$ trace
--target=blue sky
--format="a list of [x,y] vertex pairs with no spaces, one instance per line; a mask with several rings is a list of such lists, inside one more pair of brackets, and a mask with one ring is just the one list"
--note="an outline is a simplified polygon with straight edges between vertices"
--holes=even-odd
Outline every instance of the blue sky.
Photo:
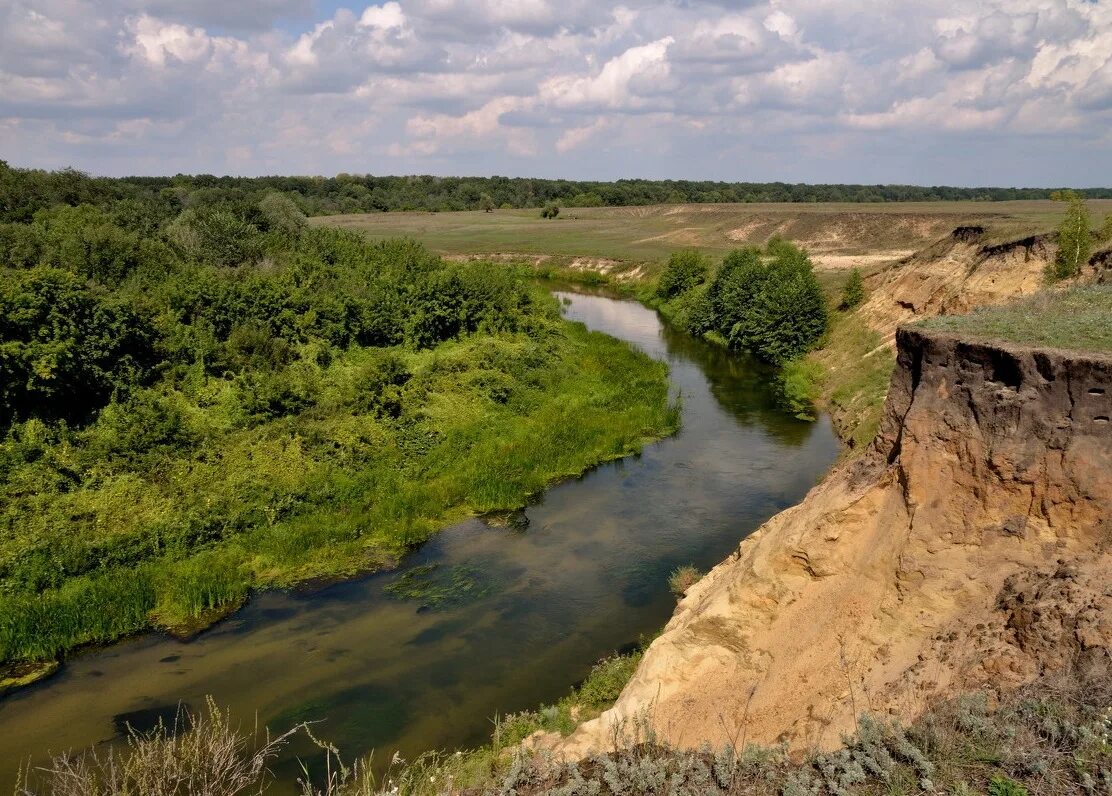
[[76,167],[100,174],[200,172],[240,174],[435,173],[612,179],[627,177],[978,185],[1092,186],[1112,183],[1112,3],[1077,0],[773,0],[769,2],[536,0],[392,0],[367,4],[326,0],[0,0],[0,157],[17,166]]

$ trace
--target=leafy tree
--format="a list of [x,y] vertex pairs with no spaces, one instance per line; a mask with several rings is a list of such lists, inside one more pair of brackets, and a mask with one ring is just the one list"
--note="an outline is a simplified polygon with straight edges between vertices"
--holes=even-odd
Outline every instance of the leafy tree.
[[1103,224],[1098,233],[1098,239],[1100,243],[1105,243],[1112,242],[1112,213],[1106,214],[1106,216]]
[[843,310],[853,309],[863,303],[865,299],[865,291],[863,281],[859,268],[853,268],[843,289],[839,308]]
[[84,204],[77,206],[60,206],[37,212],[32,227],[41,245],[41,261],[107,284],[117,284],[139,265],[141,258],[141,242],[137,235],[128,232],[115,225],[106,214],[96,207]]
[[748,247],[743,249],[735,250],[726,255],[708,291],[708,297],[716,329],[728,337],[731,331],[742,319],[767,271],[762,260],[761,250],[755,247]]
[[672,253],[659,280],[657,288],[657,295],[665,299],[670,299],[681,294],[705,281],[709,268],[706,258],[697,250],[684,250]]
[[1054,280],[1073,277],[1079,274],[1083,265],[1087,263],[1091,255],[1093,238],[1091,230],[1091,219],[1083,197],[1075,191],[1063,191],[1054,193],[1053,198],[1066,203],[1066,216],[1058,229],[1058,252],[1050,274]]
[[0,414],[6,422],[15,415],[80,418],[103,405],[115,392],[124,392],[146,380],[154,361],[154,331],[150,324],[124,301],[97,294],[78,276],[54,268],[40,267],[10,273],[0,284]]
[[304,214],[288,196],[278,192],[269,192],[259,203],[259,209],[266,222],[267,229],[295,238],[307,227],[307,220]]
[[601,196],[594,192],[582,192],[574,195],[571,199],[567,200],[568,207],[600,207],[605,204]]
[[825,297],[808,259],[801,261],[792,253],[776,257],[768,266],[766,276],[761,279],[749,306],[743,313],[742,321],[731,330],[727,338],[734,347],[747,349],[766,362],[778,364],[802,355],[814,347],[825,332],[828,320]]
[[708,301],[715,328],[734,348],[748,350],[761,359],[779,365],[812,349],[825,332],[828,320],[825,298],[807,254],[789,242],[773,239],[763,253],[757,248],[738,249],[726,256],[708,291]]
[[484,193],[480,196],[479,203],[479,209],[486,213],[492,213],[495,209],[495,204],[493,198],[488,193]]
[[541,211],[541,217],[545,219],[554,219],[560,214],[560,208],[555,202],[548,202]]
[[233,266],[257,260],[262,255],[262,243],[257,227],[229,210],[196,209],[190,208],[182,212],[168,230],[168,235],[187,255],[204,262],[219,266]]
[[31,267],[40,261],[42,250],[41,233],[30,225],[26,224],[9,223],[11,224],[0,224],[0,264],[16,267]]

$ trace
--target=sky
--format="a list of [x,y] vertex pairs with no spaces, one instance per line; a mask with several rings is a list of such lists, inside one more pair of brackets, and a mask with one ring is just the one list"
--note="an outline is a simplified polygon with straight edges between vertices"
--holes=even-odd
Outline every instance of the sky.
[[1094,187],[1112,185],[1112,0],[772,0],[768,2],[541,0],[393,0],[369,5],[341,0],[0,0],[0,158],[16,166],[75,167],[100,175],[199,173],[247,175],[349,173],[529,176],[608,180],[626,177],[759,181]]

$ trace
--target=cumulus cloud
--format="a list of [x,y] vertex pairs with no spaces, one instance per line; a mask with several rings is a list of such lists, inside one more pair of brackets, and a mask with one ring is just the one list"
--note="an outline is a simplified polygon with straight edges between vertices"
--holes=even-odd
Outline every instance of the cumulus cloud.
[[627,0],[617,5],[578,0],[384,0],[334,4],[325,16],[313,0],[196,0],[11,0],[0,6],[0,143],[12,163],[53,167],[71,164],[101,173],[200,171],[243,173],[367,171],[377,172],[510,173],[578,177],[660,176],[827,181],[984,182],[986,164],[1022,163],[1022,176],[998,170],[991,182],[1089,183],[1112,171],[1107,132],[1112,121],[1112,3],[1077,0],[878,0]]

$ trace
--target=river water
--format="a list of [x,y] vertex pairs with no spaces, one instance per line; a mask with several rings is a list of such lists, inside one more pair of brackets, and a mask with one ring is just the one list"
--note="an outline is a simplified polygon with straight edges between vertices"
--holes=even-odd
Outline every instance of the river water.
[[[395,750],[410,759],[423,750],[477,745],[489,740],[491,717],[557,700],[606,654],[628,648],[666,623],[674,605],[666,580],[675,566],[691,563],[705,570],[721,560],[748,534],[776,512],[799,501],[832,463],[840,450],[827,419],[804,423],[777,411],[766,369],[663,325],[656,313],[637,303],[598,295],[560,293],[569,318],[628,341],[670,365],[673,389],[682,395],[683,428],[677,436],[646,447],[642,455],[604,466],[550,489],[527,512],[528,528],[514,530],[471,520],[448,528],[407,558],[402,570],[429,564],[477,585],[471,602],[429,606],[383,592],[399,573],[382,573],[304,594],[272,592],[255,595],[241,611],[188,643],[153,633],[73,658],[54,678],[0,699],[0,791],[9,792],[17,768],[33,756],[117,740],[128,723],[141,729],[174,712],[179,703],[201,708],[208,694],[250,726],[256,720],[280,731],[301,720],[321,720],[315,731],[351,756],[375,749],[375,760],[388,761]],[[309,748],[294,746],[277,770],[292,779],[296,755],[309,755]]]

